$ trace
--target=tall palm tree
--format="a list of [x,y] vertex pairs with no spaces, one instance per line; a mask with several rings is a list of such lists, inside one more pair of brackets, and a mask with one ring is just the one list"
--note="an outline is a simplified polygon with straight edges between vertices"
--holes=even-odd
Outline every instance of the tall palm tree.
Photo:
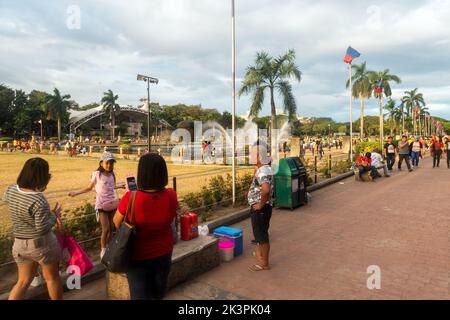
[[109,111],[112,130],[112,141],[116,140],[115,139],[115,116],[119,114],[120,112],[120,106],[116,102],[118,99],[118,95],[114,95],[114,93],[110,89],[106,92],[104,92],[104,96],[101,100],[102,106],[103,104],[103,109],[105,113]]
[[56,88],[54,88],[53,94],[48,96],[44,105],[44,111],[47,115],[47,120],[57,120],[58,132],[58,140],[61,141],[61,119],[67,112],[73,102],[69,101],[71,97],[69,94],[61,95],[60,91]]
[[384,126],[383,105],[383,93],[387,97],[392,96],[392,91],[390,86],[390,82],[394,82],[398,84],[401,83],[401,79],[397,76],[390,73],[389,69],[385,69],[384,71],[376,72],[369,72],[369,77],[373,90],[380,86],[381,92],[374,91],[374,96],[379,99],[380,105],[380,141],[382,145],[384,138],[384,134],[383,130]]
[[416,134],[416,116],[415,107],[418,106],[419,108],[425,106],[426,104],[423,97],[423,94],[418,92],[418,87],[413,90],[404,92],[405,94],[402,99],[405,103],[406,108],[408,114],[411,114],[413,121],[413,126],[414,134]]
[[390,128],[390,135],[392,136],[395,130],[396,134],[397,133],[397,129],[402,118],[402,112],[400,108],[396,106],[396,104],[395,100],[389,99],[389,100],[384,107],[384,109],[388,111],[388,112],[384,115],[388,117],[389,124]]
[[292,77],[300,83],[302,74],[295,62],[295,51],[291,49],[284,54],[276,58],[271,57],[268,53],[264,52],[257,53],[254,66],[247,67],[246,73],[239,91],[238,96],[251,93],[253,94],[252,103],[250,110],[250,115],[255,116],[261,111],[264,100],[264,95],[265,91],[269,91],[271,108],[271,135],[275,132],[276,126],[276,110],[274,96],[275,89],[283,99],[283,109],[288,115],[289,121],[295,120],[297,108],[295,98],[292,91],[292,86],[288,80]]
[[418,118],[419,126],[419,131],[418,129],[419,135],[423,135],[424,134],[425,120],[426,122],[425,118],[428,110],[428,108],[424,106],[419,106],[419,113],[418,111],[419,119]]
[[[361,141],[364,137],[364,100],[370,98],[372,93],[370,81],[369,76],[371,71],[367,70],[367,65],[365,61],[360,65],[352,65],[352,69],[354,70],[354,74],[352,76],[353,83],[352,86],[352,95],[355,99],[360,98],[360,135]],[[351,81],[347,80],[346,87],[347,89],[350,85],[350,82]]]

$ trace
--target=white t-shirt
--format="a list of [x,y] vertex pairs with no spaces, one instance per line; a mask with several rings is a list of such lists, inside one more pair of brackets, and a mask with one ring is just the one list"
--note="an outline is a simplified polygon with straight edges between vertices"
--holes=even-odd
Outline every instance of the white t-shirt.
[[96,200],[95,209],[101,209],[104,202],[111,201],[115,200],[116,198],[114,189],[115,185],[115,180],[112,174],[105,175],[107,174],[102,174],[98,171],[94,171],[92,175],[91,182],[95,182]]
[[378,153],[373,152],[371,155],[372,166],[377,167],[375,168],[381,167],[383,166],[383,162],[382,164],[383,159],[381,155]]

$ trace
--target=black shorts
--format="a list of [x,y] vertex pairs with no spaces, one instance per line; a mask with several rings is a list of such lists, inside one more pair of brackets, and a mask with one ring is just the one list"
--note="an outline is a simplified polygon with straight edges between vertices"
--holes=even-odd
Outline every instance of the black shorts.
[[269,243],[269,236],[268,232],[271,218],[272,214],[272,205],[266,204],[262,210],[256,211],[252,209],[250,210],[251,214],[251,220],[254,237],[257,243],[262,244]]

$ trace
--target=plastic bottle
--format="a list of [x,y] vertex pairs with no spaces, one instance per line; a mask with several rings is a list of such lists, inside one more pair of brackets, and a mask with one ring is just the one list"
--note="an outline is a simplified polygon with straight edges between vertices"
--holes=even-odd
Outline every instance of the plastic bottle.
[[203,225],[198,227],[198,231],[200,236],[207,236],[209,234],[209,230],[207,225]]

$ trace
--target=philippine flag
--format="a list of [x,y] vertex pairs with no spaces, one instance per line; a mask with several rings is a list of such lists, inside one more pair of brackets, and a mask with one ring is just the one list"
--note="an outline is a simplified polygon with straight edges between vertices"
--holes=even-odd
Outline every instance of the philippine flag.
[[376,84],[374,91],[379,94],[383,92],[383,81],[381,80],[378,84],[377,86]]
[[360,56],[360,53],[356,50],[349,46],[347,50],[346,54],[343,61],[346,63],[352,63],[353,59],[354,59]]

